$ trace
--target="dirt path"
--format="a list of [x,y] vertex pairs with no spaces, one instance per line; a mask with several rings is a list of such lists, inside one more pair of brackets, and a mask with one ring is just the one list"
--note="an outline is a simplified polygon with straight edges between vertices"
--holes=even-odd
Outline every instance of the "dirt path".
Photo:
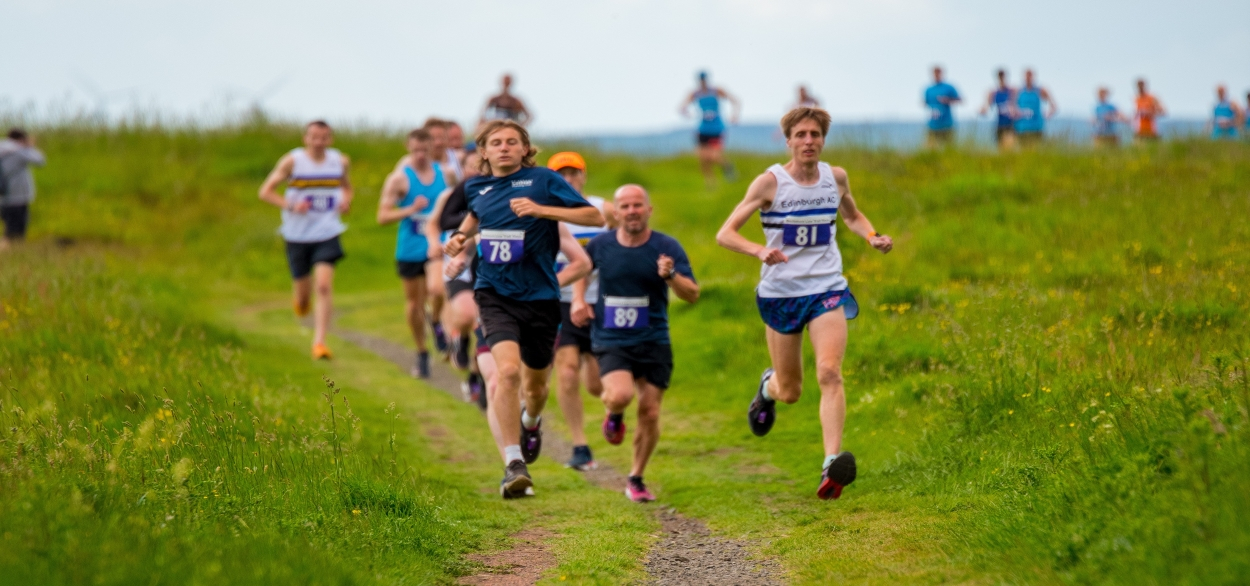
[[[712,536],[702,521],[682,516],[670,507],[657,508],[656,515],[662,526],[662,535],[644,563],[653,585],[686,585],[783,584],[781,568],[773,559],[752,559],[750,550],[745,542]],[[474,558],[488,566],[490,571],[461,579],[462,584],[497,586],[534,583],[556,561],[544,544],[551,535],[538,530],[528,530],[513,536],[517,541],[512,549]],[[399,344],[360,332],[335,328],[334,334],[395,364],[407,372],[412,365],[413,351]],[[458,374],[445,364],[434,361],[430,385],[462,399]],[[598,469],[584,473],[593,484],[612,491],[623,492],[627,477],[601,462]],[[543,455],[563,464],[572,456],[572,446],[564,438],[544,429]]]

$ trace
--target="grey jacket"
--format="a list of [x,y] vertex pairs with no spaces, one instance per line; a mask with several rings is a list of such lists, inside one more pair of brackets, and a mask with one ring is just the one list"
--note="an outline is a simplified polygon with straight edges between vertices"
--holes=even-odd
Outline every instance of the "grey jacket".
[[9,206],[28,204],[32,202],[35,196],[35,185],[30,166],[43,167],[46,161],[43,153],[34,147],[27,147],[10,139],[0,140],[0,171],[8,181],[8,194],[0,201],[0,205]]

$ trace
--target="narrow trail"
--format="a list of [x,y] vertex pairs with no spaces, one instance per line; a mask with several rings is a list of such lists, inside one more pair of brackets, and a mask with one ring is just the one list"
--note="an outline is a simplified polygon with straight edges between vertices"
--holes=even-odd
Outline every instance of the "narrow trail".
[[[751,559],[751,551],[746,542],[713,536],[701,521],[683,516],[673,508],[658,505],[655,515],[662,528],[660,538],[645,560],[645,568],[650,577],[648,583],[659,585],[772,585],[783,584],[781,567],[774,559]],[[544,545],[546,534],[529,531],[516,535],[517,543],[513,549],[475,558],[490,567],[489,572],[463,578],[460,583],[497,586],[534,583],[555,561]],[[333,328],[333,334],[391,362],[407,372],[412,363],[413,351],[399,344],[357,331]],[[446,364],[434,360],[429,384],[457,398],[463,398],[457,373]],[[596,470],[583,473],[590,482],[602,488],[623,494],[627,477],[603,462]],[[543,430],[543,455],[560,463],[567,461],[572,456],[572,446],[568,441],[549,430]]]

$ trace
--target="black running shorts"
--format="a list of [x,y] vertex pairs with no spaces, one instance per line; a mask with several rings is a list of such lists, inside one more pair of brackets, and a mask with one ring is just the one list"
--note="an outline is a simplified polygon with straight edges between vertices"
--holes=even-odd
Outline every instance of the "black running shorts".
[[663,391],[669,387],[673,368],[673,358],[670,344],[645,343],[632,346],[596,348],[594,352],[599,364],[601,376],[620,370],[630,371],[635,379],[644,379]]
[[429,261],[415,262],[396,260],[397,274],[403,279],[411,279],[425,276],[425,264]]
[[453,279],[445,282],[446,299],[450,300],[457,296],[460,292],[468,291],[472,292],[474,287],[474,283],[465,281],[458,279]]
[[20,205],[0,206],[0,218],[4,225],[4,238],[12,240],[24,240],[27,230],[29,219],[29,204],[18,204]]
[[540,370],[551,366],[554,355],[554,348],[561,317],[558,300],[520,301],[503,296],[490,288],[475,290],[475,297],[479,310],[479,320],[489,346],[493,348],[498,342],[513,341],[519,343],[522,362],[531,369]]
[[581,354],[591,354],[591,343],[589,321],[585,327],[580,327],[574,324],[571,319],[571,303],[560,302],[561,320],[559,333],[556,344],[557,348],[568,346],[576,346]]
[[336,236],[328,240],[317,242],[286,242],[286,254],[291,275],[295,279],[300,279],[309,275],[312,271],[314,265],[320,263],[327,263],[333,265],[342,259],[345,255],[342,249],[339,237]]

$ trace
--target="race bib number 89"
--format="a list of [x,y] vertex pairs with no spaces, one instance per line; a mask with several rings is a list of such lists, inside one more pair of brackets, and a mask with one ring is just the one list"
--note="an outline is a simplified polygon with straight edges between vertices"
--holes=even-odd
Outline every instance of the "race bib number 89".
[[787,219],[783,229],[783,244],[790,246],[799,246],[803,247],[828,245],[831,240],[833,216],[823,215],[821,216],[793,217]]
[[649,323],[649,297],[618,297],[606,296],[604,300],[603,328],[608,329],[638,329],[647,327]]
[[525,231],[521,230],[512,231],[506,230],[481,230],[481,251],[483,260],[490,264],[508,264],[520,262],[524,252],[524,245]]

